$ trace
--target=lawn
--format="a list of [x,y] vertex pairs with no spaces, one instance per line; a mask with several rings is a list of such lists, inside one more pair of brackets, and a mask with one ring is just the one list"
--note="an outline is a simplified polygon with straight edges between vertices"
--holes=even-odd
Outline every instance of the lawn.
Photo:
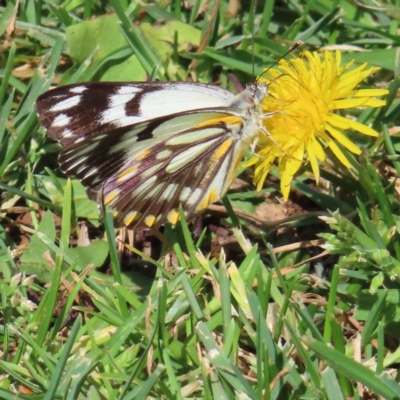
[[[0,184],[1,204],[0,249],[0,399],[330,399],[400,399],[400,187],[397,180],[400,172],[400,104],[398,98],[400,1],[302,0],[243,2],[236,0],[135,2],[113,0],[0,1]],[[41,94],[56,86],[99,81],[141,82],[154,80],[207,83],[238,93],[252,83],[268,82],[263,131],[246,151],[226,195],[188,221],[181,207],[177,224],[149,230],[129,230],[117,226],[112,209],[89,199],[78,174],[64,175],[57,157],[63,146],[47,136],[37,117],[35,101]],[[78,115],[90,114],[92,105],[88,100]],[[341,93],[327,105],[319,100]]]

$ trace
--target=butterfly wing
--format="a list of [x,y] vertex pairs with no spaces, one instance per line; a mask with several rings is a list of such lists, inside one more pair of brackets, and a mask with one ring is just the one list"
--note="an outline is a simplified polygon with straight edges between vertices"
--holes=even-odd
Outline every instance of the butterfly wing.
[[127,127],[156,118],[186,111],[214,107],[226,106],[235,96],[233,93],[214,86],[194,83],[174,82],[151,82],[129,83],[94,82],[63,86],[49,91],[39,96],[36,106],[40,122],[46,129],[50,137],[60,142],[64,147],[68,147],[77,141],[84,140],[89,136],[111,131],[117,128]]
[[[166,84],[168,93],[164,93],[164,85],[156,91],[153,84],[94,84],[99,99],[93,98],[91,104],[85,88],[92,85],[77,85],[56,89],[43,95],[38,99],[37,108],[40,120],[52,138],[58,140],[66,147],[59,158],[62,169],[68,174],[75,175],[88,189],[89,196],[98,201],[103,201],[113,209],[119,224],[132,228],[158,227],[166,221],[177,223],[180,204],[189,218],[223,196],[234,176],[235,171],[245,149],[241,141],[241,131],[243,127],[243,110],[232,107],[224,107],[235,95],[221,89],[204,85],[181,83],[176,86],[172,83]],[[128,96],[117,101],[117,97],[141,89],[141,98]],[[100,97],[108,96],[107,106],[112,108],[114,113],[104,111],[104,104]],[[175,98],[180,93],[180,101],[176,100],[174,105],[167,104]],[[156,108],[156,115],[147,109],[152,105]],[[134,105],[130,103],[133,99],[141,104]],[[203,108],[211,102],[214,107]]]

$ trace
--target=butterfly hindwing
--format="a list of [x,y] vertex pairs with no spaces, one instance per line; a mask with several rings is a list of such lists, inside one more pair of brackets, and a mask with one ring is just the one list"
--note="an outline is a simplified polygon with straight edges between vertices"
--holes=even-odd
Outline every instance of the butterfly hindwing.
[[[233,157],[239,157],[237,150],[238,143],[230,137],[230,131],[226,125],[221,123],[219,127],[214,127],[186,130],[167,140],[159,142],[146,150],[135,158],[131,158],[125,168],[108,180],[104,187],[104,202],[113,209],[118,210],[117,218],[119,222],[130,227],[141,227],[158,226],[167,221],[175,224],[177,219],[179,204],[183,207],[188,219],[221,197],[226,189],[228,176]],[[187,140],[195,133],[199,135],[203,134],[205,138],[195,141],[188,145]],[[205,119],[210,120],[211,115],[204,115]],[[208,131],[212,130],[212,136]]]

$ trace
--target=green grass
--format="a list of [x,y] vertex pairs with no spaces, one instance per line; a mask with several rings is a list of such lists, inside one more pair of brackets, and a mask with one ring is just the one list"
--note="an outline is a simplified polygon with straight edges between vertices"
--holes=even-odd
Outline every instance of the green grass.
[[[243,2],[241,10],[228,17],[228,0],[222,0],[216,20],[209,20],[215,5],[193,0],[186,9],[180,1],[143,4],[137,2],[84,0],[60,2],[22,0],[13,21],[14,0],[0,8],[0,35],[2,39],[0,65],[0,170],[1,174],[0,277],[0,399],[322,399],[373,398],[400,399],[399,373],[400,353],[400,211],[397,178],[400,171],[398,126],[400,104],[398,100],[399,0],[388,3],[320,0],[276,2],[260,0],[255,14],[254,67],[257,74],[274,63],[295,41],[302,41],[301,50],[314,50],[333,45],[343,50],[343,60],[383,67],[367,84],[391,90],[384,108],[353,113],[360,122],[373,125],[382,135],[374,141],[355,134],[350,137],[363,148],[363,155],[352,159],[352,172],[328,161],[320,167],[325,188],[314,184],[307,165],[293,183],[291,201],[286,209],[280,200],[279,177],[274,169],[263,191],[256,193],[251,185],[252,171],[245,170],[220,207],[204,212],[200,228],[183,222],[174,228],[166,225],[161,244],[151,233],[127,240],[123,232],[115,231],[108,210],[102,220],[79,181],[67,179],[57,168],[56,155],[61,149],[39,128],[34,106],[37,97],[52,86],[94,80],[196,80],[236,90],[232,73],[243,85],[252,81],[253,62],[251,40],[253,20],[251,3]],[[207,46],[197,54],[195,50],[208,33]],[[322,249],[305,241],[323,238]]]

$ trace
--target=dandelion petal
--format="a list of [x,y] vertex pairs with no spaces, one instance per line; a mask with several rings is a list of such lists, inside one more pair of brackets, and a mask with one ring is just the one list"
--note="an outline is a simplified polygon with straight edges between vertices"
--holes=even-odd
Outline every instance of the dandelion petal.
[[333,140],[327,135],[325,135],[325,138],[329,147],[338,159],[345,167],[350,168],[351,164],[343,153]]
[[356,121],[351,121],[350,119],[349,123],[350,121],[351,128],[365,135],[376,137],[380,134],[373,129],[367,126]]
[[331,108],[330,107],[331,110],[335,109],[339,110],[340,109],[345,109],[358,107],[362,106],[366,106],[369,100],[368,98],[356,98],[352,99],[349,99],[333,101],[330,106]]
[[353,96],[356,97],[368,97],[383,96],[388,94],[389,92],[388,90],[384,89],[359,89],[361,90],[357,90],[353,91]]
[[332,127],[328,125],[327,125],[326,129],[331,135],[336,140],[350,151],[355,154],[361,154],[361,150],[352,142],[339,131]]

